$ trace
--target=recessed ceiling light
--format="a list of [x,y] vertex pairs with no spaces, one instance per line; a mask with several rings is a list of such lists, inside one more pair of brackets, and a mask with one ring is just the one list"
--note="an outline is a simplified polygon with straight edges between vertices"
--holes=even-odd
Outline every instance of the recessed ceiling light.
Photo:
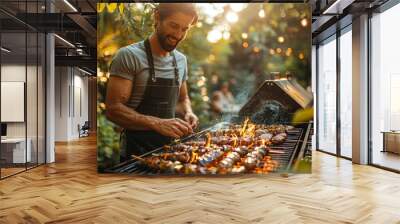
[[74,45],[70,42],[60,36],[56,34],[53,35],[68,45],[74,48],[75,48],[75,45]]
[[3,51],[7,53],[10,53],[12,51],[4,47],[1,47],[1,51]]
[[64,0],[64,1],[73,11],[78,12],[78,10],[69,2],[67,1],[69,0]]

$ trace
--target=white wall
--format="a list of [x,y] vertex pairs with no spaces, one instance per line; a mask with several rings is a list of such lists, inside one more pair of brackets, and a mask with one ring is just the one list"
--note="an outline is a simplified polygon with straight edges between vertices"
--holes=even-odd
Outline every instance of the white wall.
[[88,78],[81,72],[78,69],[70,67],[56,67],[56,75],[55,108],[55,123],[56,127],[55,138],[56,141],[70,141],[79,138],[78,128],[78,124],[83,125],[85,121],[88,121]]
[[[27,83],[26,89],[27,93],[26,104],[27,121],[23,122],[7,122],[7,138],[25,138],[25,134],[29,140],[30,138],[32,162],[36,162],[36,158],[39,159],[38,163],[44,163],[44,116],[43,112],[44,106],[44,96],[42,67],[38,66],[38,72],[36,66],[29,66],[25,67],[25,64],[3,64],[1,67],[1,81],[18,81]],[[7,110],[10,108],[1,108],[1,110]],[[39,156],[37,157],[37,151],[38,149]],[[27,75],[27,82],[25,79]]]

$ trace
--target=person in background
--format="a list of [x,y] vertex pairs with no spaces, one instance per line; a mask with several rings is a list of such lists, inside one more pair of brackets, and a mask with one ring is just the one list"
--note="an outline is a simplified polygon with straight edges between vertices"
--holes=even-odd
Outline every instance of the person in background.
[[235,100],[233,96],[233,95],[229,89],[229,84],[228,82],[224,82],[223,84],[222,82],[220,89],[214,92],[212,96],[211,103],[211,107],[213,114],[213,118],[219,117],[226,113],[232,113],[237,112],[237,105],[235,104]]

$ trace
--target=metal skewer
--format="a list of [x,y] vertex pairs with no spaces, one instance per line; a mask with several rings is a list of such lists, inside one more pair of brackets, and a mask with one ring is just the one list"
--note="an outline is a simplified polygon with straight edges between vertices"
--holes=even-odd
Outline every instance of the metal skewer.
[[145,159],[135,155],[131,155],[131,157],[135,158],[133,159],[138,159],[144,161]]

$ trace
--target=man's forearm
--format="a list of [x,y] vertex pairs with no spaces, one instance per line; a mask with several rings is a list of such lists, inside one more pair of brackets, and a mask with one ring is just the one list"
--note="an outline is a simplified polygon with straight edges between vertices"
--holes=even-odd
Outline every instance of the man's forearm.
[[179,101],[179,103],[181,107],[183,110],[183,115],[187,113],[193,113],[191,105],[191,101],[190,101],[189,97],[185,97],[185,98]]
[[159,118],[151,116],[141,114],[121,103],[107,107],[106,114],[107,118],[117,124],[126,129],[138,129],[136,128],[152,130],[157,124],[159,120]]

